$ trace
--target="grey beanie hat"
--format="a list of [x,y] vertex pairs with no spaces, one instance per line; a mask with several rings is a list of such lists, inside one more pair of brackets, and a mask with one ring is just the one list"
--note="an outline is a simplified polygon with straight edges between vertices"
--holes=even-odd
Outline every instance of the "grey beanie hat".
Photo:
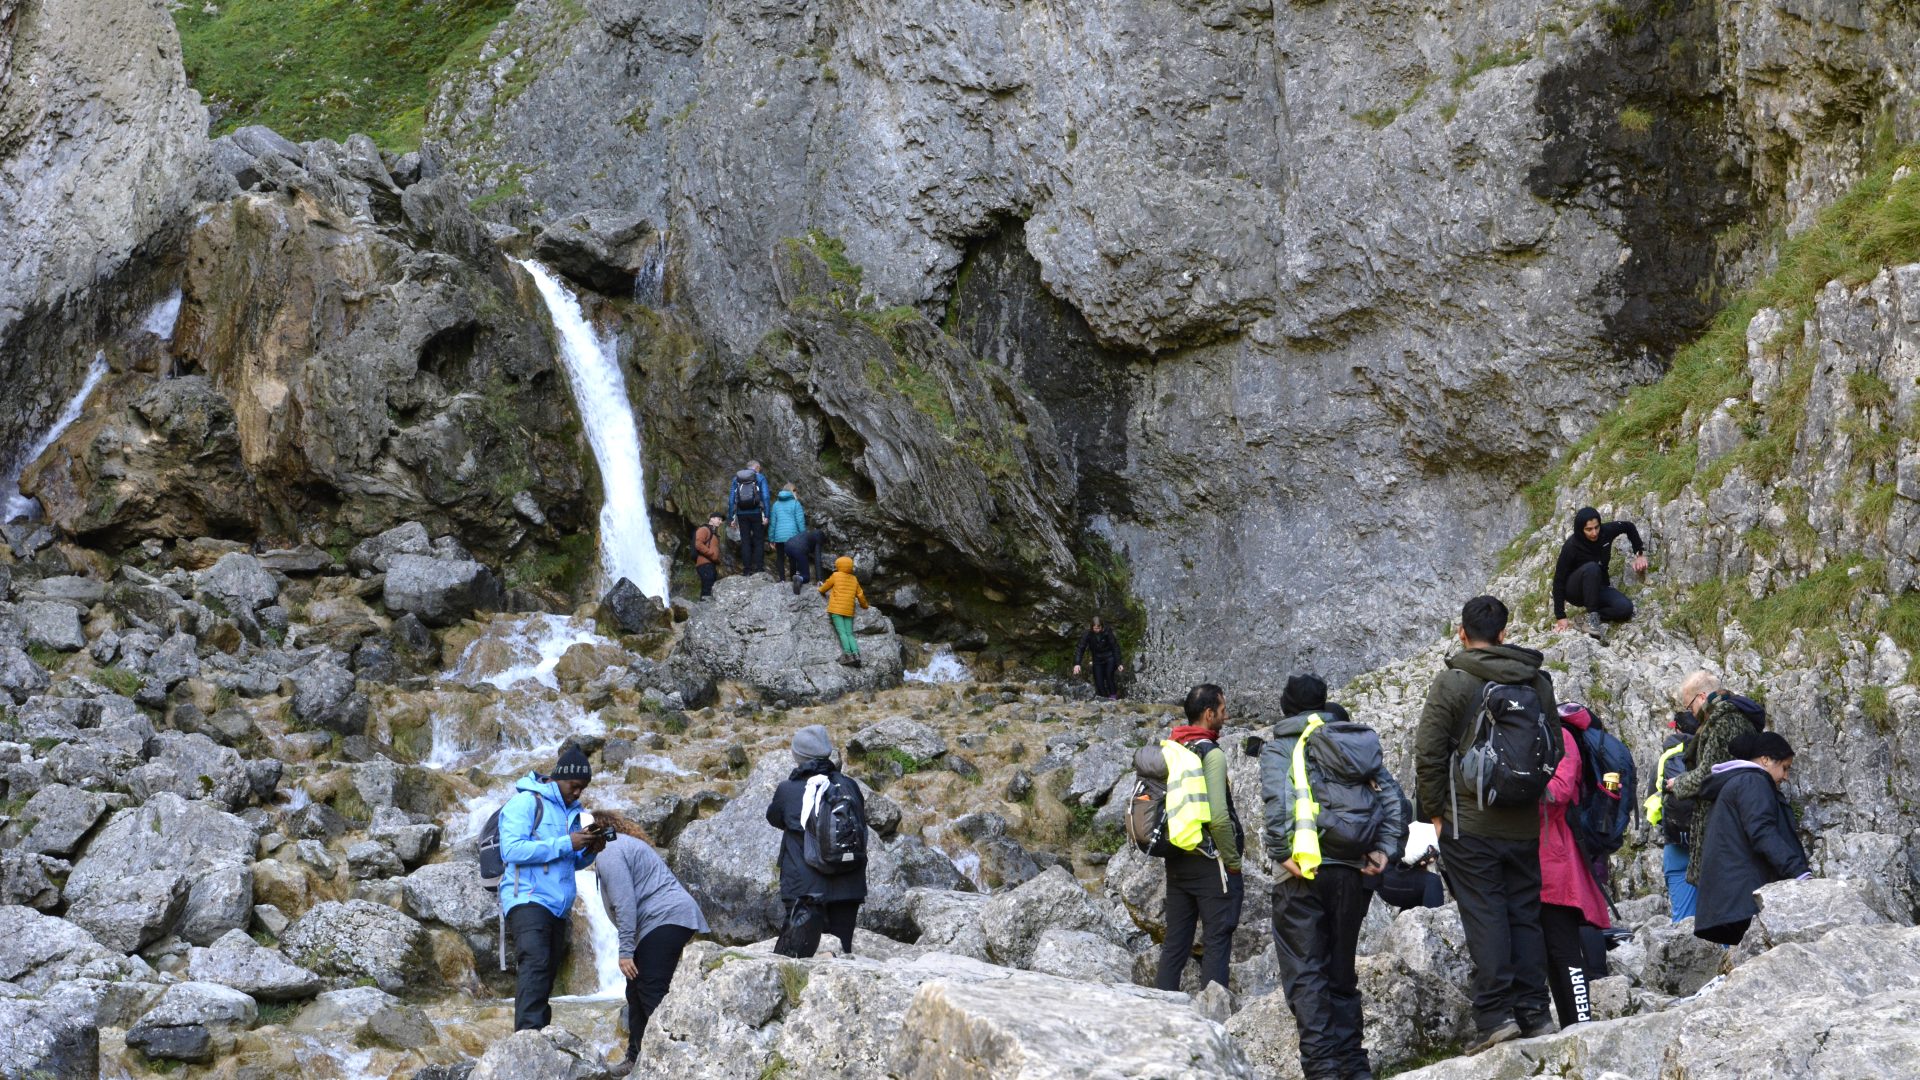
[[792,752],[796,759],[804,762],[812,759],[830,757],[835,751],[826,728],[821,725],[810,725],[799,730],[792,741]]

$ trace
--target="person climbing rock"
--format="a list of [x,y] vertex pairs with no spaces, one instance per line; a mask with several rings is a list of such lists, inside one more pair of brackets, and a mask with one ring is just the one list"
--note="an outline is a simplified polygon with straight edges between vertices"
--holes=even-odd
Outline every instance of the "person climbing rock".
[[774,496],[768,530],[768,540],[773,546],[775,580],[790,581],[786,543],[807,530],[806,512],[792,483],[783,486]]
[[1081,674],[1083,658],[1091,654],[1092,672],[1096,696],[1108,699],[1117,699],[1119,695],[1118,677],[1125,669],[1121,662],[1120,645],[1114,632],[1104,626],[1102,615],[1095,614],[1088,629],[1083,635],[1076,650],[1072,673],[1075,677]]
[[695,570],[700,583],[699,597],[703,600],[710,598],[718,575],[721,558],[720,538],[724,525],[721,515],[713,514],[708,517],[706,524],[696,530],[694,538],[696,557]]
[[1671,731],[1664,740],[1650,785],[1651,792],[1644,806],[1648,822],[1660,829],[1663,842],[1663,872],[1669,897],[1671,922],[1677,922],[1695,915],[1696,889],[1688,880],[1692,828],[1695,817],[1694,800],[1681,798],[1667,791],[1667,782],[1687,772],[1686,760],[1699,726],[1699,718],[1689,710],[1676,710],[1669,724]]
[[854,573],[854,561],[850,556],[840,556],[835,563],[836,571],[818,586],[818,592],[828,595],[827,611],[842,651],[841,664],[859,668],[862,663],[854,631],[855,608],[869,608],[862,586]]
[[1699,730],[1685,755],[1687,770],[1665,783],[1669,796],[1694,802],[1694,821],[1686,879],[1697,886],[1701,879],[1700,859],[1704,837],[1703,824],[1712,811],[1713,796],[1704,790],[1715,766],[1734,759],[1733,746],[1738,736],[1764,730],[1766,724],[1764,708],[1751,700],[1724,690],[1716,676],[1701,669],[1687,676],[1675,693],[1676,703],[1699,718]]
[[1204,980],[1227,987],[1233,934],[1239,922],[1245,892],[1240,861],[1245,836],[1232,803],[1225,753],[1217,743],[1228,714],[1223,690],[1212,683],[1192,686],[1183,704],[1187,723],[1173,728],[1169,740],[1199,759],[1201,779],[1196,796],[1177,805],[1176,788],[1183,783],[1179,774],[1170,778],[1167,811],[1169,829],[1177,830],[1181,815],[1196,816],[1205,829],[1198,850],[1177,850],[1166,857],[1165,934],[1155,982],[1156,989],[1177,990],[1190,959],[1197,929],[1204,928],[1201,969]]
[[615,835],[594,863],[603,899],[619,938],[619,968],[627,980],[628,1042],[624,1058],[609,1070],[616,1078],[630,1075],[638,1058],[648,1021],[666,995],[685,947],[694,935],[710,929],[697,903],[669,868],[636,823],[617,813],[601,812],[595,815],[595,825],[611,827]]
[[1582,506],[1573,517],[1574,530],[1563,543],[1552,578],[1552,595],[1557,631],[1571,628],[1565,606],[1570,602],[1587,610],[1587,632],[1598,638],[1604,638],[1606,624],[1631,619],[1634,609],[1631,600],[1611,585],[1609,573],[1612,545],[1619,536],[1627,536],[1634,558],[1631,566],[1636,573],[1644,572],[1648,564],[1641,536],[1633,522],[1617,521],[1602,523],[1598,509]]
[[821,560],[824,555],[826,537],[819,527],[805,529],[785,542],[785,556],[794,594],[798,595],[804,585],[818,581],[821,576]]
[[606,844],[601,835],[582,826],[579,798],[591,780],[591,766],[584,750],[570,743],[560,753],[550,777],[531,773],[517,782],[515,792],[499,813],[500,858],[506,869],[498,890],[505,923],[513,938],[516,954],[515,1031],[544,1028],[551,1022],[550,994],[569,944],[568,916],[576,895],[574,871],[590,866]]
[[[798,765],[776,790],[766,816],[770,824],[784,831],[779,856],[779,897],[785,909],[785,923],[774,949],[780,955],[803,958],[815,955],[824,931],[840,939],[842,955],[852,956],[858,911],[868,892],[864,843],[868,827],[863,796],[858,783],[843,774],[833,761],[834,748],[826,727],[812,724],[797,731],[790,747]],[[844,834],[843,847],[858,845],[858,858],[845,858],[846,852],[823,851],[822,835]],[[843,820],[845,829],[821,828]],[[827,815],[817,823],[814,815]]]
[[740,531],[739,554],[743,573],[763,572],[770,498],[767,479],[760,474],[758,461],[749,461],[746,467],[736,472],[729,488],[727,522]]
[[1568,820],[1569,809],[1579,803],[1584,766],[1576,732],[1588,730],[1593,716],[1583,704],[1567,703],[1557,710],[1562,723],[1563,753],[1544,798],[1538,803],[1541,922],[1547,961],[1547,979],[1561,1028],[1592,1019],[1591,982],[1606,975],[1603,949],[1600,964],[1590,964],[1583,926],[1604,930],[1610,926],[1606,899],[1594,877],[1588,856],[1579,848]]
[[1325,681],[1308,673],[1289,677],[1279,702],[1285,718],[1277,722],[1259,754],[1264,815],[1263,846],[1272,867],[1272,924],[1282,985],[1298,1028],[1303,1076],[1344,1080],[1373,1076],[1363,1040],[1364,1022],[1356,969],[1359,933],[1373,894],[1373,882],[1401,855],[1407,836],[1404,794],[1384,762],[1379,738],[1371,728],[1351,722],[1343,706],[1327,703]]
[[[1540,921],[1541,876],[1538,805],[1563,743],[1552,683],[1538,652],[1504,643],[1510,611],[1498,598],[1483,595],[1470,599],[1463,607],[1458,635],[1464,649],[1450,656],[1430,686],[1414,738],[1418,806],[1439,832],[1445,882],[1457,900],[1474,970],[1470,994],[1477,1034],[1470,1039],[1467,1053],[1476,1053],[1509,1039],[1554,1031],[1545,976],[1545,948]],[[1532,791],[1532,796],[1486,802],[1459,777],[1469,751],[1485,753],[1484,736],[1489,730],[1516,751],[1489,773],[1512,791]],[[1497,703],[1503,720],[1481,722]]]
[[1695,828],[1701,839],[1697,853],[1699,881],[1694,933],[1700,938],[1728,946],[1739,943],[1759,909],[1752,893],[1773,881],[1812,877],[1791,810],[1778,787],[1788,779],[1795,751],[1779,733],[1747,730],[1732,741],[1731,759],[1714,766],[1701,791],[1702,807],[1710,806]]

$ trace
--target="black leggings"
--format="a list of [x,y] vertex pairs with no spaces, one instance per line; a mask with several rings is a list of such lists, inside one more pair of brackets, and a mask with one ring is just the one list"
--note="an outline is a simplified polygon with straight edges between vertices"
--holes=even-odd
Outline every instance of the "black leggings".
[[1600,564],[1591,562],[1582,565],[1569,575],[1566,588],[1566,595],[1569,602],[1597,614],[1606,622],[1619,622],[1629,620],[1635,611],[1631,600],[1618,590],[1606,584],[1606,576]]
[[660,926],[651,931],[637,943],[633,959],[639,973],[638,978],[629,979],[627,985],[629,1040],[626,1056],[629,1061],[637,1059],[648,1020],[668,992],[684,948],[696,932],[691,928],[679,926]]
[[1540,915],[1546,950],[1548,983],[1560,1024],[1563,1028],[1592,1019],[1590,984],[1593,979],[1604,976],[1605,970],[1592,971],[1583,938],[1584,918],[1578,908],[1541,903]]

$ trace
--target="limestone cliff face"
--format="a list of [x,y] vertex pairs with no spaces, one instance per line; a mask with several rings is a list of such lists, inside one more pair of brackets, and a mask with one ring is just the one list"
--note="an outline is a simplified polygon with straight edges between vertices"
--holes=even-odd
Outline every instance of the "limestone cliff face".
[[194,200],[218,188],[208,169],[207,113],[186,83],[176,31],[161,0],[0,0],[0,357],[5,357],[0,397],[0,463],[9,463],[52,419],[80,384],[93,350],[85,342],[98,324],[124,324],[136,318],[138,305],[151,302],[140,264],[159,238],[177,229]]
[[[1203,675],[1258,686],[1284,665],[1349,674],[1420,641],[1526,520],[1514,491],[1705,321],[1727,276],[1743,273],[1768,220],[1793,220],[1846,184],[1890,101],[1892,130],[1912,135],[1913,13],[1892,3],[1805,12],[1778,5],[1517,5],[1423,8],[1201,3],[1104,7],[1068,4],[526,1],[489,41],[480,70],[444,90],[431,121],[455,168],[498,196],[493,213],[520,224],[610,204],[644,212],[671,236],[670,291],[689,318],[736,356],[747,355],[782,317],[769,252],[812,228],[843,241],[876,307],[907,303],[941,319],[975,354],[1007,365],[1050,412],[1073,459],[1069,542],[1098,534],[1126,554],[1149,626],[1142,675],[1163,692]],[[1225,659],[1212,644],[1226,638],[1253,646]]]

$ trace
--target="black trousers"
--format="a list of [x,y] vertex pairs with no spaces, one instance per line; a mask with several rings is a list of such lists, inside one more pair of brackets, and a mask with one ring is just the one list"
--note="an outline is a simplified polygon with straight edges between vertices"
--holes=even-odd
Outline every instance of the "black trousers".
[[536,902],[527,902],[512,908],[507,915],[507,924],[513,938],[516,954],[515,1031],[545,1028],[551,1021],[550,996],[557,973],[569,949],[569,923]]
[[1513,1019],[1525,1027],[1536,1026],[1548,1017],[1549,997],[1545,977],[1545,949],[1540,920],[1541,877],[1537,840],[1502,840],[1466,835],[1454,837],[1450,828],[1442,831],[1440,845],[1447,886],[1456,898],[1473,964],[1472,1005],[1476,1025],[1484,1034]]
[[763,571],[765,565],[766,521],[756,513],[742,513],[737,519],[740,536],[740,554],[742,569],[744,573],[755,573]]
[[786,925],[776,943],[775,953],[798,958],[807,958],[815,955],[823,934],[830,933],[841,941],[843,955],[852,955],[860,900],[833,901],[822,903],[805,900],[786,899]]
[[662,926],[654,929],[637,942],[633,959],[640,976],[627,981],[629,1041],[625,1057],[629,1060],[637,1059],[648,1020],[669,991],[672,979],[685,947],[696,932],[691,928],[678,926]]
[[1118,696],[1117,669],[1119,665],[1118,657],[1103,660],[1097,659],[1092,660],[1092,673],[1096,694],[1101,697],[1113,698]]
[[1583,938],[1584,917],[1577,908],[1542,903],[1541,908],[1541,923],[1547,960],[1547,980],[1560,1025],[1564,1027],[1593,1019],[1589,986],[1592,979],[1602,973],[1589,973],[1588,957]]
[[789,580],[793,576],[798,576],[803,583],[810,583],[814,581],[812,552],[799,537],[791,539],[784,544],[776,545],[776,566],[780,571],[783,580]]
[[1204,929],[1201,969],[1204,980],[1227,986],[1231,959],[1233,935],[1239,923],[1244,896],[1244,884],[1240,874],[1227,875],[1227,886],[1222,889],[1218,862],[1205,856],[1178,854],[1167,859],[1166,931],[1155,983],[1156,989],[1179,990],[1182,973],[1191,957],[1197,927]]
[[1372,1071],[1363,1043],[1363,1015],[1355,964],[1360,929],[1372,896],[1359,869],[1323,864],[1312,881],[1284,876],[1274,884],[1272,921],[1281,979],[1288,1005],[1296,1018],[1303,1075],[1309,1080],[1344,1077]]
[[1630,619],[1635,611],[1630,599],[1617,589],[1605,584],[1606,576],[1599,564],[1590,562],[1582,565],[1568,576],[1567,595],[1570,602],[1600,615],[1603,620],[1610,622],[1622,622]]
[[700,582],[700,590],[699,595],[704,598],[712,595],[713,588],[718,576],[718,567],[715,563],[696,565],[696,573]]

